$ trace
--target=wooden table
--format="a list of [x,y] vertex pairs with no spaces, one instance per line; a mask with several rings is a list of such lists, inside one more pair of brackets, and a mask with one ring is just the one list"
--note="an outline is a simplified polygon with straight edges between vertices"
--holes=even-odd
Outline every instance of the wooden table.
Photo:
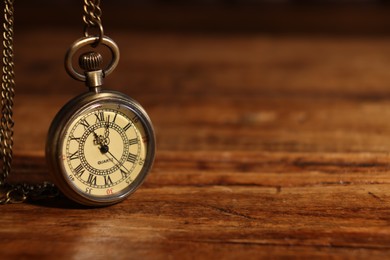
[[[62,198],[43,202],[1,206],[0,259],[52,258],[57,259],[250,259],[264,257],[290,257],[381,258],[390,256],[390,37],[299,36],[291,35],[144,33],[119,30],[108,33],[121,46],[122,58],[119,68],[106,80],[106,87],[125,92],[141,102],[151,116],[156,128],[158,149],[155,165],[145,184],[131,197],[122,203],[106,208],[82,208]],[[36,30],[20,32],[17,36],[17,81],[14,180],[40,181],[48,178],[43,153],[47,129],[54,115],[67,100],[84,90],[83,85],[69,78],[63,68],[63,55],[70,43],[80,36],[76,30]]]

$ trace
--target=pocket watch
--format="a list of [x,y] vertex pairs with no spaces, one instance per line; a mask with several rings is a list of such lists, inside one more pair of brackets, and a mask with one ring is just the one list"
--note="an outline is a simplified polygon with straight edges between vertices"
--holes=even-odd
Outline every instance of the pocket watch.
[[[118,203],[134,192],[143,182],[151,169],[155,155],[155,137],[151,120],[139,103],[122,93],[102,89],[103,78],[111,73],[119,62],[119,49],[113,40],[108,37],[85,36],[74,43],[68,51],[65,60],[65,66],[69,74],[74,78],[81,81],[85,81],[90,90],[78,96],[67,103],[56,115],[50,127],[46,145],[46,155],[50,171],[54,182],[64,195],[78,203],[89,206],[103,206]],[[111,51],[112,59],[110,63],[106,68],[102,69],[102,55],[94,51],[81,54],[79,60],[79,66],[85,73],[80,73],[73,67],[73,58],[80,49],[86,46],[92,46],[99,41]]]

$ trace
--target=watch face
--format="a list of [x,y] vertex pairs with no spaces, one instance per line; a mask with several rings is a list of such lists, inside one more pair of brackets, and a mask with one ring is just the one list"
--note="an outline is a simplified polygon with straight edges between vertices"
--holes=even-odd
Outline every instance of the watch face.
[[78,108],[74,113],[64,113],[69,116],[61,116],[60,123],[55,124],[58,128],[53,135],[57,141],[55,152],[57,158],[55,178],[59,187],[66,195],[80,203],[88,205],[106,205],[118,202],[131,193],[141,184],[150,169],[154,156],[154,136],[152,127],[147,116],[137,103],[113,96],[112,94],[107,95],[111,98],[97,98],[100,94],[94,94],[98,96],[80,107],[80,101],[72,105]]

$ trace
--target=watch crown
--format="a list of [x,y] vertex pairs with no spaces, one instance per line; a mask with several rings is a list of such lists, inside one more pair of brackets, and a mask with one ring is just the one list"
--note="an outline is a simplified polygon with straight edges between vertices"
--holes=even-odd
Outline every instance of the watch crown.
[[103,63],[103,58],[101,54],[96,52],[89,52],[82,54],[79,59],[79,64],[82,69],[86,71],[95,71],[103,69],[101,68]]

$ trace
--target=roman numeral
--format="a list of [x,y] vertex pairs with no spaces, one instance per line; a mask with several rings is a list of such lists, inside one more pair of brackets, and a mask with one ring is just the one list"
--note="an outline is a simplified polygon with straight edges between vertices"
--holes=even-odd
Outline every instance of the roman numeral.
[[135,139],[128,140],[128,144],[130,145],[134,145],[138,143],[138,138],[133,138]]
[[79,151],[78,150],[74,153],[69,155],[69,159],[72,160],[79,159]]
[[79,143],[80,143],[80,139],[82,138],[77,138],[72,135],[70,136],[70,140],[77,141]]
[[104,112],[102,111],[94,114],[96,117],[96,123],[99,122],[105,121],[105,119]]
[[128,161],[134,164],[135,163],[137,159],[137,155],[129,153],[127,160]]
[[97,176],[93,175],[94,174],[89,174],[87,182],[92,185],[96,185],[97,180]]
[[87,130],[90,126],[90,124],[85,120],[87,119],[82,119],[81,121],[80,119],[80,124],[83,125],[85,130]]
[[112,185],[113,183],[109,175],[107,176],[103,176],[104,178],[105,185]]
[[75,173],[76,176],[81,177],[85,171],[85,170],[81,164],[74,169]]
[[127,132],[128,128],[129,130],[132,125],[132,123],[128,123],[123,129],[125,132],[126,130]]
[[114,118],[112,122],[115,123],[117,117],[117,113],[116,112]]
[[129,176],[129,173],[121,169],[120,168],[121,175],[122,173],[122,178],[127,178],[125,177]]

